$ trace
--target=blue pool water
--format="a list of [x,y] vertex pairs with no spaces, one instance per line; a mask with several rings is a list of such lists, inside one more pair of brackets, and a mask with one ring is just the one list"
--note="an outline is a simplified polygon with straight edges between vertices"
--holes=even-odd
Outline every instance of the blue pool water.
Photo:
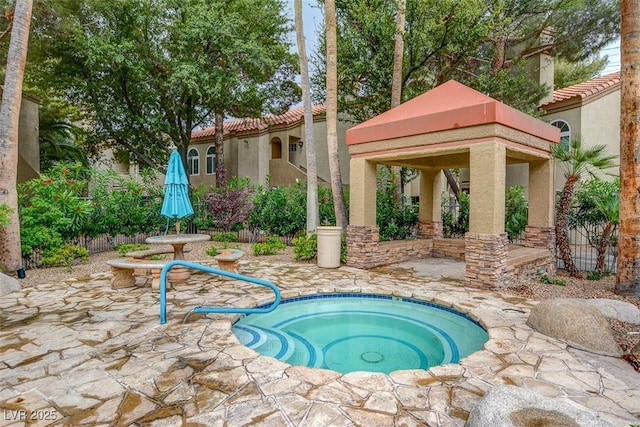
[[463,314],[448,308],[416,300],[386,296],[362,294],[331,294],[296,298],[282,301],[279,307],[271,313],[246,315],[234,324],[233,331],[241,343],[264,355],[270,356],[290,364],[330,369],[343,373],[362,371],[390,373],[396,370],[413,369],[424,369],[446,363],[457,363],[459,359],[481,349],[488,338],[486,330],[474,320]]

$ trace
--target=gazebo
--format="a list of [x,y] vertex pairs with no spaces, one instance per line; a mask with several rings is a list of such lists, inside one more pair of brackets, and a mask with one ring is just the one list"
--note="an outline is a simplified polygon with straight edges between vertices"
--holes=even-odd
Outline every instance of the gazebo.
[[[560,140],[559,129],[523,113],[455,81],[450,81],[418,97],[347,130],[346,139],[350,155],[350,216],[347,231],[347,264],[362,268],[369,268],[415,258],[438,257],[464,258],[466,264],[465,283],[471,286],[492,288],[505,286],[524,274],[555,271],[554,192],[554,164],[549,147]],[[393,242],[380,242],[376,218],[376,169],[378,165],[404,166],[420,170],[419,219],[417,239]],[[446,168],[470,168],[470,225],[464,239],[457,242],[442,238],[441,207],[442,171]],[[507,164],[528,164],[529,208],[524,247],[510,251],[504,227],[505,213],[505,181]]]

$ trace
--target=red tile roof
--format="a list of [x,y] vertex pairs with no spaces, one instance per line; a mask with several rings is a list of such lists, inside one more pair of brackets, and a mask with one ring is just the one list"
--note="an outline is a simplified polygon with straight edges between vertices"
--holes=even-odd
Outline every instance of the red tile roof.
[[454,80],[451,80],[421,95],[347,130],[346,135],[346,144],[351,145],[457,129],[487,124],[497,123],[555,143],[559,138],[559,129],[531,117]]
[[[284,125],[289,126],[304,122],[304,107],[297,107],[279,115],[269,115],[259,118],[248,118],[225,122],[223,132],[225,137],[235,134],[248,132],[255,133],[260,133],[268,129],[273,126],[280,126]],[[212,137],[215,132],[215,125],[201,130],[192,131],[192,139]],[[312,109],[314,117],[325,113],[326,109],[324,105],[314,105]]]
[[574,98],[584,100],[596,95],[610,88],[620,84],[620,71],[599,77],[561,89],[555,90],[553,94],[553,100],[546,103],[541,106],[543,109],[557,103]]

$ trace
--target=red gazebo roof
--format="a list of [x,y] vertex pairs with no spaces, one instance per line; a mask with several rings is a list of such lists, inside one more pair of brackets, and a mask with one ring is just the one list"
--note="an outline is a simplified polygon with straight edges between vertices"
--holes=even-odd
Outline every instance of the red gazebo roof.
[[558,129],[502,103],[460,83],[452,80],[348,130],[346,134],[346,144],[351,145],[455,129],[496,123],[554,142],[559,141],[559,133]]

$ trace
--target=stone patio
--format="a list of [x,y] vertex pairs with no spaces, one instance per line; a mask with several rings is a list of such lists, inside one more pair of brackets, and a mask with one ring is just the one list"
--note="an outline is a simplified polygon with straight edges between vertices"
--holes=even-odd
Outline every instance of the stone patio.
[[455,273],[425,274],[405,265],[369,271],[346,267],[324,271],[311,264],[254,262],[241,265],[241,273],[266,279],[281,287],[283,298],[336,291],[391,294],[436,302],[468,313],[483,323],[491,336],[484,349],[456,363],[423,370],[398,371],[391,374],[361,373],[339,374],[335,372],[287,365],[241,346],[230,331],[232,315],[190,316],[190,324],[181,324],[183,315],[195,305],[229,304],[251,306],[269,302],[270,291],[233,280],[224,281],[196,272],[189,281],[168,292],[168,325],[159,325],[159,296],[149,285],[115,291],[110,285],[111,273],[105,272],[64,282],[44,284],[5,295],[0,306],[0,426],[48,425],[103,426],[137,425],[152,426],[206,425],[211,426],[394,426],[463,426],[472,408],[491,387],[498,384],[517,385],[571,403],[619,427],[640,423],[640,376],[624,360],[595,355],[568,348],[564,343],[533,331],[525,323],[533,301],[462,286]]

